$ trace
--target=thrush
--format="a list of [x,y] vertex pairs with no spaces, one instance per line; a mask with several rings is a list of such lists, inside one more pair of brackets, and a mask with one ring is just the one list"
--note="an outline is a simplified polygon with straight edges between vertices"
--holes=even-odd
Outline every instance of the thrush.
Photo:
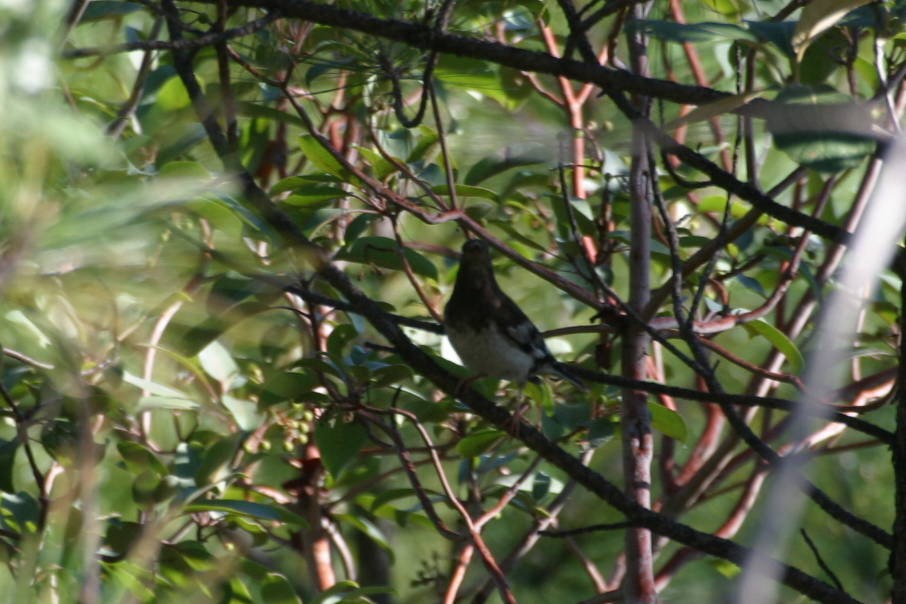
[[513,300],[500,289],[493,272],[489,250],[485,241],[474,239],[463,244],[460,265],[452,294],[444,310],[444,324],[447,336],[465,366],[476,374],[510,380],[522,385],[529,380],[537,380],[538,374],[551,374],[570,381],[580,389],[584,389],[584,384],[551,354],[539,330]]

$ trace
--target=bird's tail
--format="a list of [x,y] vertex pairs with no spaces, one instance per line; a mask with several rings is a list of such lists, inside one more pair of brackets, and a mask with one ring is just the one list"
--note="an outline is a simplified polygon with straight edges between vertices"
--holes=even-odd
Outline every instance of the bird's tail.
[[564,363],[557,361],[550,364],[548,373],[552,374],[568,381],[580,390],[587,391],[587,387],[581,379]]

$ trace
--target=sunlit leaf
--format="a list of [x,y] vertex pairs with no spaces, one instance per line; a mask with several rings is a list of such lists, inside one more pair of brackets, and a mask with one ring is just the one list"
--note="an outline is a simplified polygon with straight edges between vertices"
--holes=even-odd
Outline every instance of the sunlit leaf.
[[800,373],[804,365],[804,359],[802,354],[798,348],[786,334],[773,325],[762,319],[744,323],[746,329],[750,334],[763,336],[766,339],[780,352],[785,356],[791,367],[792,373]]
[[252,401],[228,395],[223,395],[222,400],[224,405],[230,412],[240,429],[250,431],[260,426],[263,421],[263,417],[258,411],[257,405]]
[[227,386],[239,375],[239,368],[235,361],[227,349],[217,341],[213,341],[198,353],[198,358],[202,368],[209,375],[218,381]]
[[157,102],[160,108],[165,111],[176,111],[187,107],[191,104],[191,100],[180,78],[174,75],[157,91]]

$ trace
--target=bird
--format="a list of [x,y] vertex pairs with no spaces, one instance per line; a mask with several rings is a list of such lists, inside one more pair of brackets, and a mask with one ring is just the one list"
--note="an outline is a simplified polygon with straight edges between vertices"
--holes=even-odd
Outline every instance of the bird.
[[444,309],[444,324],[446,335],[466,368],[481,376],[493,377],[516,382],[521,388],[528,381],[537,381],[540,374],[548,374],[563,378],[582,390],[586,387],[564,364],[556,360],[549,350],[539,330],[513,300],[502,291],[497,282],[493,271],[488,243],[480,239],[469,239],[462,247],[461,259],[452,294]]

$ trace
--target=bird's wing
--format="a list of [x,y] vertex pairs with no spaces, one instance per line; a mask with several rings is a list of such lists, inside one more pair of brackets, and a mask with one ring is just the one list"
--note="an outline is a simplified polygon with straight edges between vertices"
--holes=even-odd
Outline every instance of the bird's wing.
[[553,359],[539,330],[518,306],[508,297],[504,295],[496,317],[500,324],[500,331],[521,349],[532,356],[536,366]]
[[543,373],[555,375],[572,383],[581,390],[587,389],[581,379],[576,376],[562,363],[556,360],[551,354],[541,333],[520,308],[510,299],[504,295],[501,308],[496,317],[500,322],[501,332],[509,339],[533,358],[533,366],[529,374]]

